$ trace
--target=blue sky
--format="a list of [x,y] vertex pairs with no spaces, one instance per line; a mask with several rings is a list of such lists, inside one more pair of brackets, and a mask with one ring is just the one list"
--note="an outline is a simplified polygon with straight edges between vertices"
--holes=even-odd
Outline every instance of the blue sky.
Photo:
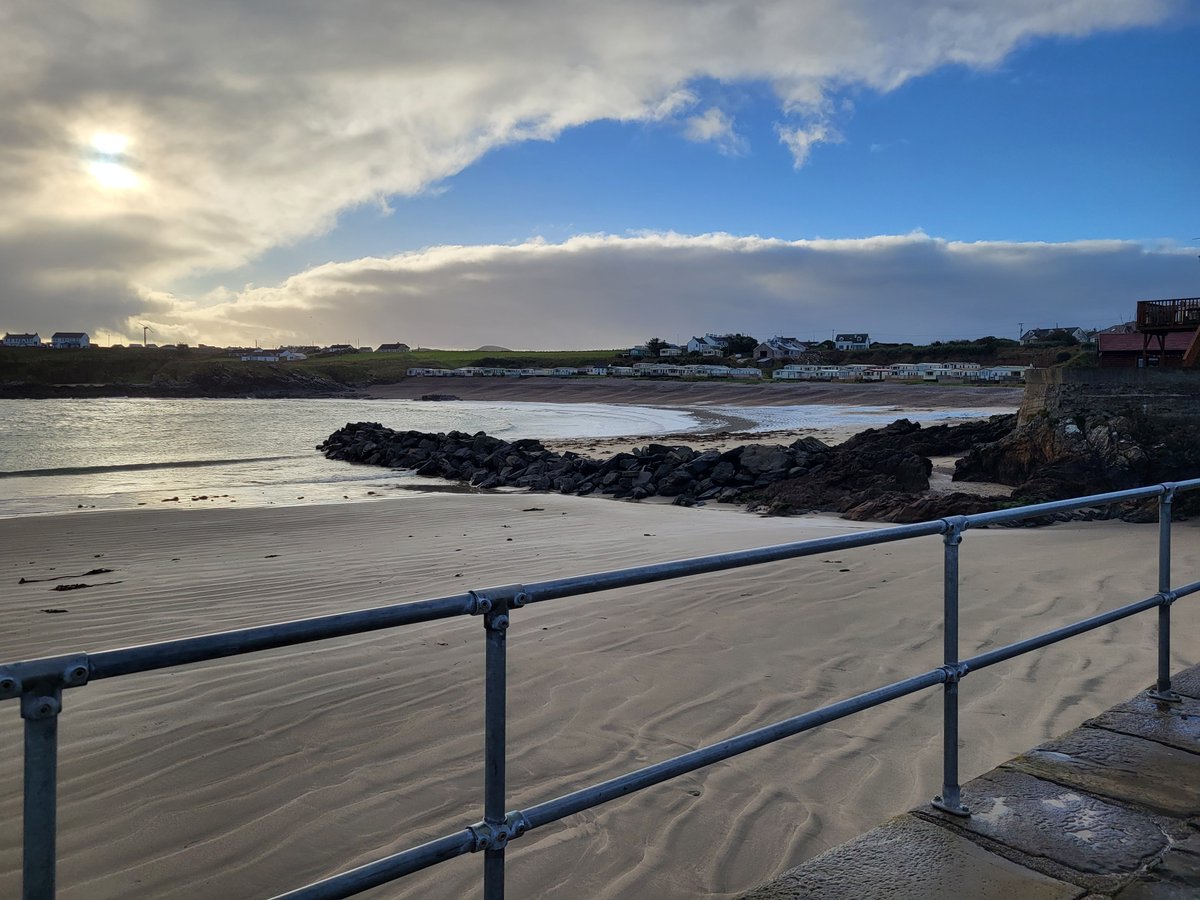
[[[1168,0],[1049,4],[921,1],[906,7],[856,0],[835,11],[800,2],[709,4],[706,19],[689,4],[653,3],[542,15],[536,29],[511,6],[515,26],[477,4],[447,47],[423,46],[450,21],[439,5],[415,3],[394,26],[413,40],[393,46],[383,18],[399,14],[370,0],[273,19],[236,2],[208,12],[163,1],[122,20],[80,5],[93,31],[113,37],[62,70],[73,34],[61,21],[35,17],[9,33],[13,48],[46,45],[42,58],[9,78],[16,125],[0,133],[0,150],[42,166],[25,182],[0,180],[0,208],[21,206],[23,234],[0,232],[0,261],[9,264],[9,296],[31,297],[30,311],[56,310],[55,322],[11,321],[12,328],[60,328],[62,315],[127,334],[134,319],[192,340],[334,340],[345,322],[383,341],[426,332],[428,344],[592,342],[568,329],[499,327],[516,316],[588,321],[596,343],[636,339],[646,331],[773,330],[822,334],[833,328],[933,337],[993,329],[1015,316],[1105,325],[1138,297],[1200,293],[1195,247],[1200,24],[1195,6]],[[113,166],[69,192],[49,166],[56,127],[66,140],[117,141]],[[120,58],[113,46],[139,33],[162,57]],[[62,262],[30,250],[34,237],[73,255],[65,277]],[[272,28],[274,55],[241,53],[264,27]],[[968,310],[954,298],[977,284],[978,296]],[[797,146],[781,139],[792,131],[809,136]]]
[[777,100],[765,83],[692,85],[700,96],[732,110],[748,148],[739,155],[724,155],[711,144],[687,141],[676,123],[596,122],[566,131],[553,141],[528,141],[500,148],[416,197],[390,196],[386,213],[377,204],[348,210],[329,233],[272,252],[240,270],[204,279],[199,283],[277,279],[310,265],[447,244],[511,243],[538,236],[557,242],[578,233],[660,231],[699,234],[716,231],[790,239],[863,237],[916,231],[958,241],[1065,241],[1112,238],[1185,244],[1200,234],[1197,209],[1200,135],[1200,24],[1183,18],[1165,26],[1078,38],[1033,40],[991,71],[949,66],[888,92],[851,88],[837,92],[839,143],[820,145],[799,171],[774,131],[780,117]]

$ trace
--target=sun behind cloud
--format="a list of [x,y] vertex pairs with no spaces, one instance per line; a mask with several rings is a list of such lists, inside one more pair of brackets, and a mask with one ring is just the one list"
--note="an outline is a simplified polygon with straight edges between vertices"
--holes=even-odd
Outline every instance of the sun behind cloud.
[[139,187],[142,181],[130,164],[126,151],[130,143],[130,138],[122,134],[110,132],[98,132],[91,137],[86,169],[91,177],[102,187],[115,190],[127,190]]

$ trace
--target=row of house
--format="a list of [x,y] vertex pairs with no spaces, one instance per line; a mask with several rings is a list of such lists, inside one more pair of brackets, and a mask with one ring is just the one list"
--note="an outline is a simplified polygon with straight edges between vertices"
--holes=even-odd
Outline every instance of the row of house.
[[89,335],[84,332],[57,332],[53,334],[48,345],[43,343],[38,333],[14,333],[8,332],[0,342],[3,347],[43,347],[48,346],[53,349],[73,349],[86,348],[90,346]]
[[897,380],[1007,382],[1023,380],[1028,366],[994,366],[985,368],[976,363],[955,362],[933,363],[894,364],[886,367],[862,365],[815,365],[793,364],[777,369],[772,376],[777,381],[835,381],[846,380],[875,382],[889,380]]
[[734,367],[723,365],[682,365],[660,362],[648,363],[636,363],[630,366],[609,365],[605,366],[536,368],[508,368],[467,366],[454,369],[415,367],[407,369],[407,376],[414,377],[570,377],[577,376],[600,377],[683,377],[706,378],[761,378],[761,371],[753,367]]

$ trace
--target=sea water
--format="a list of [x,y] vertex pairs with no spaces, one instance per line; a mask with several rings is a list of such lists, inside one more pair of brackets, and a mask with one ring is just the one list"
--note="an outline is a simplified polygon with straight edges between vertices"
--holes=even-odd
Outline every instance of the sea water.
[[[860,429],[885,424],[905,413],[895,408],[835,406],[658,408],[621,405],[504,402],[320,399],[199,399],[95,398],[91,399],[0,400],[0,517],[173,505],[273,505],[399,497],[404,489],[437,490],[448,483],[405,472],[328,460],[314,447],[347,422],[373,421],[398,430],[486,432],[506,440],[638,436],[695,432],[710,429],[713,415],[752,421],[751,430],[853,426]],[[996,410],[942,410],[922,416],[925,422],[985,415]]]

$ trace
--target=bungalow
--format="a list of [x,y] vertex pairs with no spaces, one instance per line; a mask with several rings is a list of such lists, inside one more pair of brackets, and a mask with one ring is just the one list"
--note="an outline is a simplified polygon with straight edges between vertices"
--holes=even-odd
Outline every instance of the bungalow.
[[286,349],[279,352],[278,357],[281,361],[297,361],[307,359],[307,354],[289,349]]
[[869,350],[871,342],[867,333],[847,333],[845,334],[836,334],[834,340],[835,348],[840,351],[849,350]]
[[611,366],[609,369],[609,374],[618,377],[631,377],[636,375],[637,373],[634,367],[628,366]]
[[597,365],[586,367],[580,370],[580,374],[591,376],[596,376],[603,377],[610,374],[610,367]]
[[324,352],[331,353],[348,353],[355,352],[355,348],[351,345],[347,344],[333,344],[324,348]]
[[682,367],[684,377],[728,377],[729,373],[729,367],[721,365],[690,365]]
[[725,339],[710,333],[700,337],[691,337],[686,346],[687,353],[708,356],[724,356],[728,343]]
[[757,345],[753,352],[755,361],[762,362],[776,360],[801,358],[809,349],[809,344],[800,341],[792,337],[775,336]]
[[646,377],[679,377],[683,375],[683,367],[676,365],[665,363],[640,363],[633,366],[636,375]]
[[667,344],[659,349],[659,357],[664,357],[679,356],[684,354],[684,348],[673,344]]
[[861,373],[861,379],[865,382],[881,382],[887,379],[890,374],[890,370],[886,367],[870,367]]
[[52,335],[51,342],[52,349],[72,349],[85,348],[89,346],[89,337],[87,333],[78,332],[57,332]]
[[38,333],[6,333],[0,344],[5,347],[41,347],[40,337]]
[[981,368],[963,372],[962,376],[965,380],[989,382],[999,382],[1023,380],[1025,373],[1029,366],[994,366],[987,368]]
[[626,355],[635,358],[651,356],[651,353],[648,346],[644,345],[639,345],[631,348]]
[[570,377],[579,374],[579,369],[572,367],[554,367],[552,370],[552,374],[557,377]]
[[753,367],[731,367],[729,370],[729,376],[733,378],[762,378],[762,373],[760,369]]
[[275,352],[262,350],[258,350],[239,357],[241,361],[274,362],[279,362],[279,357]]
[[379,345],[376,351],[380,353],[389,352],[410,352],[410,348],[407,344],[395,342],[397,343],[386,343]]
[[818,380],[841,380],[852,376],[849,367],[828,365],[819,367],[817,374]]
[[777,380],[815,380],[818,376],[819,366],[813,365],[809,365],[791,364],[776,370],[773,374],[773,378]]

